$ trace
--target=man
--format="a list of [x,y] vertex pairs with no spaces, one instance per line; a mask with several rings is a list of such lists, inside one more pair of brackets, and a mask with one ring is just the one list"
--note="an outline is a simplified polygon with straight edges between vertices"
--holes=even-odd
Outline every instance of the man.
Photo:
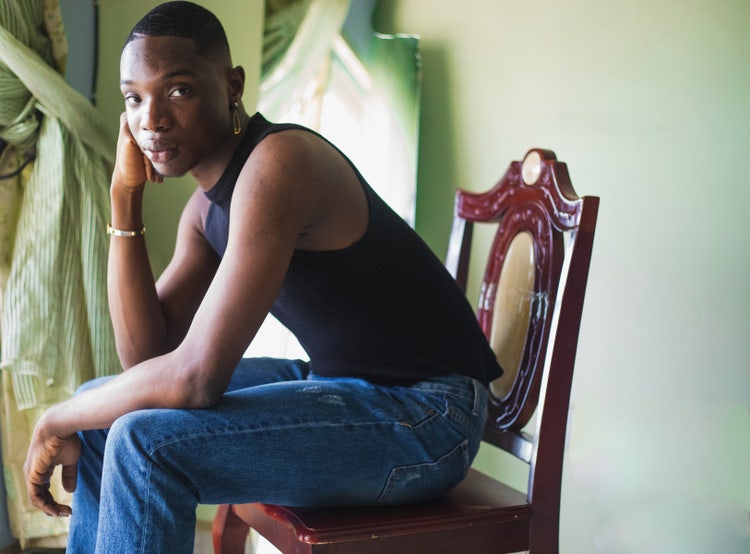
[[[31,502],[52,516],[72,514],[48,493],[51,470],[61,464],[64,488],[75,490],[68,552],[192,552],[196,504],[261,501],[295,505],[391,504],[424,500],[447,491],[463,478],[478,448],[486,415],[487,384],[501,372],[468,303],[441,264],[417,235],[382,202],[344,155],[319,135],[294,125],[273,125],[257,114],[249,116],[242,107],[244,71],[232,65],[224,30],[213,14],[189,2],[169,2],[150,11],[132,30],[121,56],[121,88],[125,102],[111,187],[112,210],[108,293],[119,355],[126,372],[85,386],[75,397],[50,409],[37,425],[25,465]],[[190,173],[199,184],[181,216],[173,260],[155,283],[147,259],[141,208],[145,182]],[[310,361],[241,358],[269,310],[293,331],[309,355]]]

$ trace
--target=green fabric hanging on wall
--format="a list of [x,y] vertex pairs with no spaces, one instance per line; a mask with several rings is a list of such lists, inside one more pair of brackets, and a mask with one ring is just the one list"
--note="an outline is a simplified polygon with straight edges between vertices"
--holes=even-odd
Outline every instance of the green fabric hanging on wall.
[[[106,258],[108,243],[104,230],[109,210],[108,182],[110,177],[114,142],[106,133],[90,103],[66,83],[62,75],[45,59],[24,42],[44,44],[34,31],[42,35],[42,1],[20,3],[3,0],[0,8],[0,137],[21,152],[35,146],[36,159],[24,188],[15,236],[10,274],[3,296],[2,341],[2,369],[38,379],[16,389],[20,409],[53,400],[35,384],[38,380],[45,386],[59,382],[71,390],[84,380],[119,369],[106,300]],[[20,101],[5,91],[14,86]],[[19,29],[20,40],[11,32],[11,28]]]
[[28,504],[22,469],[30,434],[39,415],[50,405],[66,399],[82,381],[120,371],[106,297],[107,237],[104,230],[109,212],[108,185],[111,173],[114,141],[99,122],[95,110],[87,100],[67,84],[60,72],[65,58],[66,47],[61,15],[56,0],[0,0],[0,138],[7,144],[0,165],[12,169],[18,158],[36,157],[20,175],[0,180],[0,196],[9,201],[0,212],[0,322],[0,367],[3,371],[2,418],[4,467],[12,531],[25,547],[32,539],[65,533],[65,523],[48,518]]

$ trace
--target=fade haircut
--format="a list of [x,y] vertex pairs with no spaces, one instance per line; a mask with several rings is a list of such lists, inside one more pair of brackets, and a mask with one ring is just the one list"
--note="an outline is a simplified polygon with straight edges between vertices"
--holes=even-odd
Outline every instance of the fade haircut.
[[125,46],[139,36],[170,36],[193,39],[196,46],[196,51],[200,56],[209,57],[216,55],[226,56],[230,60],[230,51],[226,35],[223,26],[213,13],[199,5],[186,1],[173,1],[161,4],[151,10],[135,25],[125,41]]

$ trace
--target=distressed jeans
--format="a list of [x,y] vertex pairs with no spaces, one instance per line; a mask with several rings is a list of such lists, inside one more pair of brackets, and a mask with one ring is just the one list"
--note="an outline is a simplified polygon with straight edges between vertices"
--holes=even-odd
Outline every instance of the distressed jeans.
[[[82,446],[67,552],[72,554],[89,553],[193,553],[196,505],[200,504],[262,502],[296,506],[371,505],[417,502],[437,496],[453,488],[465,475],[479,447],[486,415],[487,391],[481,383],[464,376],[437,377],[408,386],[380,386],[358,378],[325,378],[310,373],[307,362],[266,358],[246,358],[238,365],[229,388],[217,405],[207,409],[152,409],[133,412],[120,417],[109,430],[81,432]],[[100,378],[82,386],[89,389],[102,383]]]

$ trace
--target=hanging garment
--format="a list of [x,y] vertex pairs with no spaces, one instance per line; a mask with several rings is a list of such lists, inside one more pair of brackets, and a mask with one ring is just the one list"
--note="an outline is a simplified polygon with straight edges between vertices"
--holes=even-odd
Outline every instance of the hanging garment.
[[111,173],[114,140],[106,134],[91,103],[68,85],[59,71],[66,50],[53,47],[66,41],[57,0],[0,1],[0,138],[7,144],[5,157],[9,168],[29,157],[35,158],[20,174],[1,181],[0,193],[13,202],[0,212],[1,342],[3,452],[11,529],[24,547],[30,539],[64,533],[66,523],[52,520],[30,506],[26,494],[22,466],[33,426],[45,408],[66,398],[85,380],[119,371],[106,295],[107,236],[104,231],[109,211],[108,183]]

